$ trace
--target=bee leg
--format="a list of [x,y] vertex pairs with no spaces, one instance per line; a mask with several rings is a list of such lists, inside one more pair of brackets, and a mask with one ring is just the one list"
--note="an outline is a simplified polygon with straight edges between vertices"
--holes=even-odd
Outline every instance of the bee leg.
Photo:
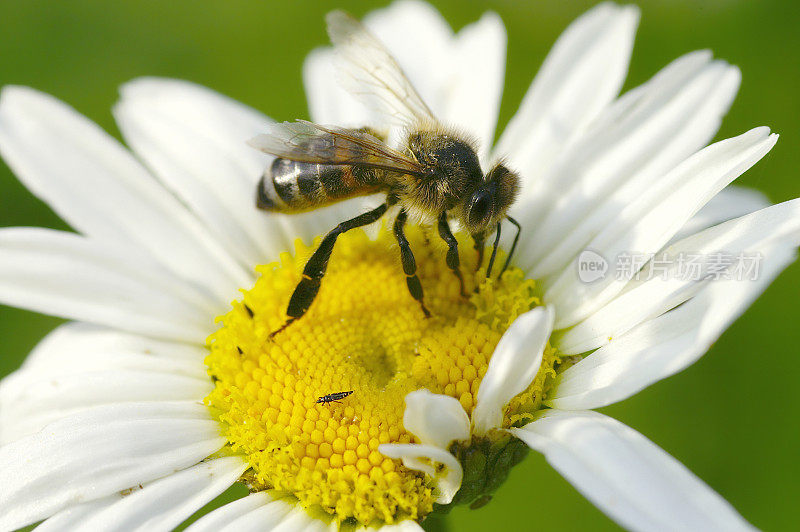
[[486,273],[487,278],[491,276],[491,274],[496,256],[501,235],[501,225],[498,221],[496,228],[496,231],[492,251],[487,268]]
[[474,248],[477,253],[477,260],[474,271],[477,272],[480,268],[482,264],[484,256],[485,240],[485,234],[479,233],[472,236],[474,243]]
[[449,227],[445,212],[440,217],[438,223],[438,228],[440,236],[448,245],[448,249],[446,257],[446,261],[447,265],[458,279],[460,284],[460,293],[462,297],[467,298],[465,290],[463,277],[460,268],[460,260],[458,252],[458,243],[456,239],[453,235]]
[[430,312],[426,307],[423,300],[423,290],[419,279],[415,272],[417,268],[414,256],[409,243],[403,231],[407,218],[406,210],[402,209],[397,216],[393,228],[394,234],[399,246],[401,257],[402,266],[405,274],[408,288],[413,298],[417,300],[420,304],[425,317],[430,317]]
[[516,249],[520,236],[521,230],[521,226],[518,221],[513,218],[509,216],[506,216],[506,219],[516,226],[517,230],[516,234],[513,241],[512,245],[507,257],[504,265],[498,277],[499,280],[510,264],[511,261]]
[[306,264],[302,276],[289,301],[287,312],[289,319],[277,330],[270,334],[270,338],[281,332],[293,322],[303,316],[312,303],[318,292],[337,238],[346,231],[373,223],[382,217],[388,209],[388,204],[384,204],[376,208],[339,224],[325,236]]

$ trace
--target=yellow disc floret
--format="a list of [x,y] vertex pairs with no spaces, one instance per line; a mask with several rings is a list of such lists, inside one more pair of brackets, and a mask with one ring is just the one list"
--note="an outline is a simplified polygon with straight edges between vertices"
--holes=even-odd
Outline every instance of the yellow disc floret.
[[[458,280],[445,264],[443,247],[416,228],[409,228],[408,236],[416,256],[430,318],[425,318],[418,302],[410,296],[391,234],[384,228],[373,241],[361,230],[340,236],[317,298],[306,314],[272,339],[269,335],[286,321],[285,309],[312,249],[297,241],[294,254],[283,253],[280,262],[257,267],[261,277],[230,312],[218,318],[221,326],[209,339],[210,353],[206,361],[216,389],[205,400],[221,423],[231,451],[245,456],[251,467],[245,478],[253,490],[270,489],[291,493],[303,506],[322,509],[338,521],[355,520],[363,524],[390,523],[407,518],[419,520],[432,511],[435,492],[431,479],[379,453],[379,444],[416,442],[403,425],[406,393],[422,388],[456,397],[470,415],[478,389],[498,340],[517,316],[537,305],[533,283],[512,267],[499,282],[474,273],[476,254],[462,237],[460,254],[469,298],[461,297]],[[532,386],[508,405],[504,425],[509,425],[537,409],[556,356],[548,347],[543,367]],[[341,392],[353,392],[337,401],[318,399]]]

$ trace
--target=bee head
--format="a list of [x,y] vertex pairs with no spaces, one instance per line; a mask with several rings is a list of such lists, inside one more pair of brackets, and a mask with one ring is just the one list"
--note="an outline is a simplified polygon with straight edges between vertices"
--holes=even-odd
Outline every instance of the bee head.
[[519,176],[500,162],[489,171],[476,189],[470,194],[466,196],[463,206],[463,212],[462,221],[471,234],[479,234],[485,232],[505,216],[508,209],[513,203],[519,191]]

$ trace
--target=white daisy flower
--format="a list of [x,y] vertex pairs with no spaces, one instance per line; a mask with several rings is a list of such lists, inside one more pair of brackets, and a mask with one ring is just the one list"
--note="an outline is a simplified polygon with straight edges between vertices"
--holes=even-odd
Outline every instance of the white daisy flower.
[[[125,85],[114,115],[133,154],[65,104],[29,88],[5,87],[0,98],[0,152],[25,185],[70,224],[79,234],[34,228],[6,228],[0,231],[0,302],[73,320],[47,335],[20,369],[0,382],[0,530],[42,522],[40,529],[172,529],[237,481],[246,483],[252,494],[201,517],[190,530],[390,528],[415,531],[426,517],[456,504],[483,505],[530,448],[538,452],[597,507],[627,529],[752,529],[732,507],[679,463],[635,431],[591,409],[620,401],[693,363],[792,260],[800,235],[799,200],[770,206],[760,194],[727,186],[768,152],[778,138],[764,126],[708,146],[739,87],[739,70],[704,51],[689,53],[670,64],[644,84],[620,95],[639,15],[636,7],[601,4],[580,17],[560,37],[507,128],[492,149],[504,73],[505,30],[491,12],[455,34],[431,6],[406,0],[369,15],[364,23],[387,46],[436,117],[474,137],[485,168],[501,157],[523,177],[522,192],[510,212],[523,228],[519,249],[502,279],[487,277],[463,235],[459,237],[468,300],[445,263],[443,245],[413,226],[408,229],[431,317],[427,319],[408,291],[390,230],[381,227],[373,238],[355,230],[340,237],[319,295],[307,314],[274,339],[315,238],[364,207],[357,199],[302,215],[266,214],[255,209],[256,184],[272,159],[245,144],[274,123],[256,111],[188,82],[146,78]],[[349,127],[375,123],[380,119],[334,82],[334,52],[325,48],[309,55],[304,72],[312,121]],[[758,268],[740,269],[746,258]]]

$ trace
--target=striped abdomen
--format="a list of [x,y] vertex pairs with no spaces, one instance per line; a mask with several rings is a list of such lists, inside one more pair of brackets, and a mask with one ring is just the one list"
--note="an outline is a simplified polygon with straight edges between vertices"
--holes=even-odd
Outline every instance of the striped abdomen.
[[360,166],[340,165],[330,165],[302,162],[278,158],[267,168],[259,183],[258,188],[257,207],[265,210],[292,213],[307,211],[348,198],[375,193],[385,188],[383,180],[383,170]]

